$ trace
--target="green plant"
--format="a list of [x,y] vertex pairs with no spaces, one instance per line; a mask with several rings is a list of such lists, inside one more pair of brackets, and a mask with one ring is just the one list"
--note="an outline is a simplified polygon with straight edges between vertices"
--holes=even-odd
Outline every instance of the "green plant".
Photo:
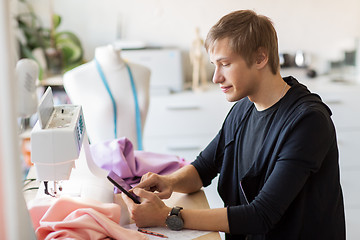
[[24,4],[27,11],[20,13],[16,16],[16,19],[21,37],[18,38],[21,58],[30,58],[40,62],[34,54],[34,50],[41,49],[42,53],[46,60],[46,69],[40,69],[40,76],[43,76],[43,73],[57,74],[62,73],[75,67],[83,63],[83,50],[81,42],[75,34],[69,31],[57,31],[61,23],[61,17],[56,14],[52,14],[51,24],[51,28],[44,28],[40,19],[36,14],[31,5],[25,0],[20,0],[20,2]]

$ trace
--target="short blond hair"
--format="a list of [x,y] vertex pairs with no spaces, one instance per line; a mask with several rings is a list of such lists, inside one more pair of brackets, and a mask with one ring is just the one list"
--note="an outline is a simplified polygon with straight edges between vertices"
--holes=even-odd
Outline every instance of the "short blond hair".
[[222,17],[210,30],[205,41],[205,47],[208,52],[212,50],[217,41],[228,38],[231,49],[244,58],[248,66],[251,66],[254,62],[255,55],[259,48],[263,48],[267,51],[269,59],[268,63],[273,74],[277,73],[279,66],[278,41],[277,34],[272,22],[268,17],[258,14],[251,10],[238,10],[240,11],[235,11]]

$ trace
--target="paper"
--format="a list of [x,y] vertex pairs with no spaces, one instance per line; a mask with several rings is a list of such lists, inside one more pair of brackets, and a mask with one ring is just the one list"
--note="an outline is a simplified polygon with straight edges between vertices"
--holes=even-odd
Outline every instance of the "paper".
[[[145,235],[149,237],[149,240],[163,240],[161,239],[168,240],[187,240],[194,239],[203,235],[210,233],[209,231],[204,231],[194,230],[184,229],[180,231],[174,231],[164,227],[151,227],[149,228],[144,228],[144,229],[163,234],[164,235],[168,237],[169,238],[163,238],[147,234]],[[139,228],[134,224],[130,224],[123,227],[130,229],[136,230]]]

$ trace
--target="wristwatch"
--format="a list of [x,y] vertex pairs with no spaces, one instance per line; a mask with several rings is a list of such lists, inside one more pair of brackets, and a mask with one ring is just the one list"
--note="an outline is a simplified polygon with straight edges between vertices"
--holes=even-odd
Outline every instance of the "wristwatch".
[[168,228],[172,230],[179,231],[179,230],[183,229],[184,223],[183,219],[182,219],[180,211],[184,208],[177,206],[175,207],[173,207],[168,216],[166,220],[166,224]]

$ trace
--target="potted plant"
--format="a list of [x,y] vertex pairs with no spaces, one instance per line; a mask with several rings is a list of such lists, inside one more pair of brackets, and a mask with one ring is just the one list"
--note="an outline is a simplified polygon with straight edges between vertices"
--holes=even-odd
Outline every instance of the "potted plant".
[[[51,23],[50,28],[45,28],[30,4],[25,0],[21,0],[19,1],[25,5],[26,11],[19,13],[16,17],[19,32],[18,37],[20,56],[20,58],[30,58],[36,60],[40,66],[40,79],[44,78],[44,74],[55,75],[63,73],[83,63],[83,50],[82,45],[78,37],[73,33],[69,31],[57,31],[61,23],[61,18],[59,15],[52,13]],[[45,58],[46,66],[41,63],[41,57],[35,52],[40,53]]]

